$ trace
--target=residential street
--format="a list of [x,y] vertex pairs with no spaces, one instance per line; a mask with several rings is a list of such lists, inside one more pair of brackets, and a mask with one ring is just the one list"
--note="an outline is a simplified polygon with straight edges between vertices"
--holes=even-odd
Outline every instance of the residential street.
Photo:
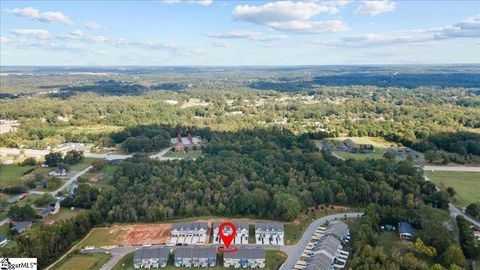
[[364,214],[361,212],[356,212],[354,213],[345,213],[326,216],[318,219],[311,223],[307,229],[302,237],[296,245],[292,246],[288,246],[279,250],[281,250],[287,253],[288,257],[285,263],[281,266],[280,270],[291,270],[295,265],[301,256],[304,250],[307,246],[318,227],[325,223],[325,222],[343,218],[357,218]]

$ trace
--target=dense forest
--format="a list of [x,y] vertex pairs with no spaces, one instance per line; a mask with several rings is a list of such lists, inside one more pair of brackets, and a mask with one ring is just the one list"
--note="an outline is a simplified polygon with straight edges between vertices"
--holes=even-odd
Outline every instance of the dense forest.
[[[466,66],[453,69],[446,67],[313,67],[283,68],[177,68],[139,69],[134,68],[122,70],[108,69],[98,75],[63,73],[64,69],[33,69],[38,75],[16,75],[2,76],[0,91],[6,99],[0,99],[0,119],[13,119],[21,121],[16,131],[0,135],[0,146],[35,148],[44,148],[64,142],[82,142],[108,146],[112,144],[111,133],[139,125],[159,124],[168,126],[207,127],[213,130],[234,132],[247,129],[281,126],[297,134],[309,133],[316,137],[319,133],[331,136],[376,136],[385,138],[393,143],[400,143],[422,152],[427,152],[427,160],[436,164],[459,163],[480,163],[479,150],[480,107],[479,88],[468,88],[478,84],[478,66]],[[367,79],[388,76],[401,79],[406,73],[418,79],[404,79],[413,85],[370,83]],[[333,76],[342,77],[351,83],[338,83],[329,79],[319,82],[317,78],[328,78]],[[456,85],[441,85],[444,78]],[[287,84],[302,83],[305,87],[291,87]],[[272,86],[268,84],[285,85],[285,89]],[[364,85],[359,78],[367,80]],[[10,72],[19,72],[14,67]]]

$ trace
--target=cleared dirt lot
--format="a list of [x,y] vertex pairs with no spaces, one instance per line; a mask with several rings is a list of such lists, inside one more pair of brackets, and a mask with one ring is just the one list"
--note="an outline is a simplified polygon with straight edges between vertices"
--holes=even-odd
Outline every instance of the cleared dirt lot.
[[170,238],[171,224],[133,224],[129,225],[115,225],[111,227],[103,228],[94,228],[87,237],[82,241],[81,245],[82,247],[89,246],[103,247],[123,245],[163,244],[165,244]]

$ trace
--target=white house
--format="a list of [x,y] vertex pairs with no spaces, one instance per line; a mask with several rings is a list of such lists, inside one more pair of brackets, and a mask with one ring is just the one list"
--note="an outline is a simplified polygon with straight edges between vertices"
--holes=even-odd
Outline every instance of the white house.
[[275,245],[284,246],[284,225],[281,223],[256,223],[255,226],[255,236],[257,245]]
[[58,168],[55,170],[50,172],[49,175],[50,176],[64,176],[68,173],[67,172],[64,168]]
[[[234,225],[236,229],[236,233],[235,237],[232,242],[234,244],[248,244],[249,232],[249,227],[248,223],[240,222],[232,222]],[[213,225],[213,244],[221,244],[222,242],[220,236],[218,232],[219,226],[224,222],[214,222]],[[224,227],[223,234],[226,235],[230,235],[231,231],[230,227]]]
[[197,245],[206,244],[207,240],[208,226],[208,222],[183,222],[181,223],[176,223],[172,224],[171,235],[171,244],[176,245]]
[[265,268],[265,251],[263,248],[255,247],[239,247],[237,252],[230,252],[224,253],[224,267],[243,268]]
[[0,247],[1,247],[7,244],[8,240],[6,237],[0,236]]

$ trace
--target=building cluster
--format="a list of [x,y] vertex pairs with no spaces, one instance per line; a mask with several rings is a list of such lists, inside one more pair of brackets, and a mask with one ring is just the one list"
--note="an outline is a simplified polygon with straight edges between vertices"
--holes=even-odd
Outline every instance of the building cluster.
[[[167,267],[170,258],[173,257],[173,263],[175,267],[185,267],[189,268],[196,267],[213,267],[217,266],[217,250],[216,246],[200,246],[181,246],[174,248],[166,246],[152,247],[145,247],[137,250],[134,255],[133,264],[134,268],[162,268]],[[242,268],[265,268],[265,250],[258,247],[239,246],[238,251],[229,253],[224,253],[223,262],[223,267]]]
[[332,221],[325,227],[319,227],[312,238],[313,241],[309,243],[303,254],[301,259],[297,263],[294,268],[300,270],[330,270],[334,268],[340,269],[345,267],[349,253],[343,250],[343,245],[347,244],[350,239],[350,233],[348,225],[341,221]]
[[202,149],[201,148],[201,138],[197,136],[191,136],[193,135],[189,132],[188,132],[186,137],[182,137],[181,133],[179,132],[176,138],[171,138],[171,144],[173,147],[174,151],[198,150]]
[[267,245],[284,246],[284,225],[281,223],[256,223],[255,226],[255,237],[257,245]]
[[374,149],[373,145],[371,144],[359,144],[350,139],[347,139],[343,141],[343,145],[346,149],[348,151],[354,153],[360,152],[364,152],[373,151]]

